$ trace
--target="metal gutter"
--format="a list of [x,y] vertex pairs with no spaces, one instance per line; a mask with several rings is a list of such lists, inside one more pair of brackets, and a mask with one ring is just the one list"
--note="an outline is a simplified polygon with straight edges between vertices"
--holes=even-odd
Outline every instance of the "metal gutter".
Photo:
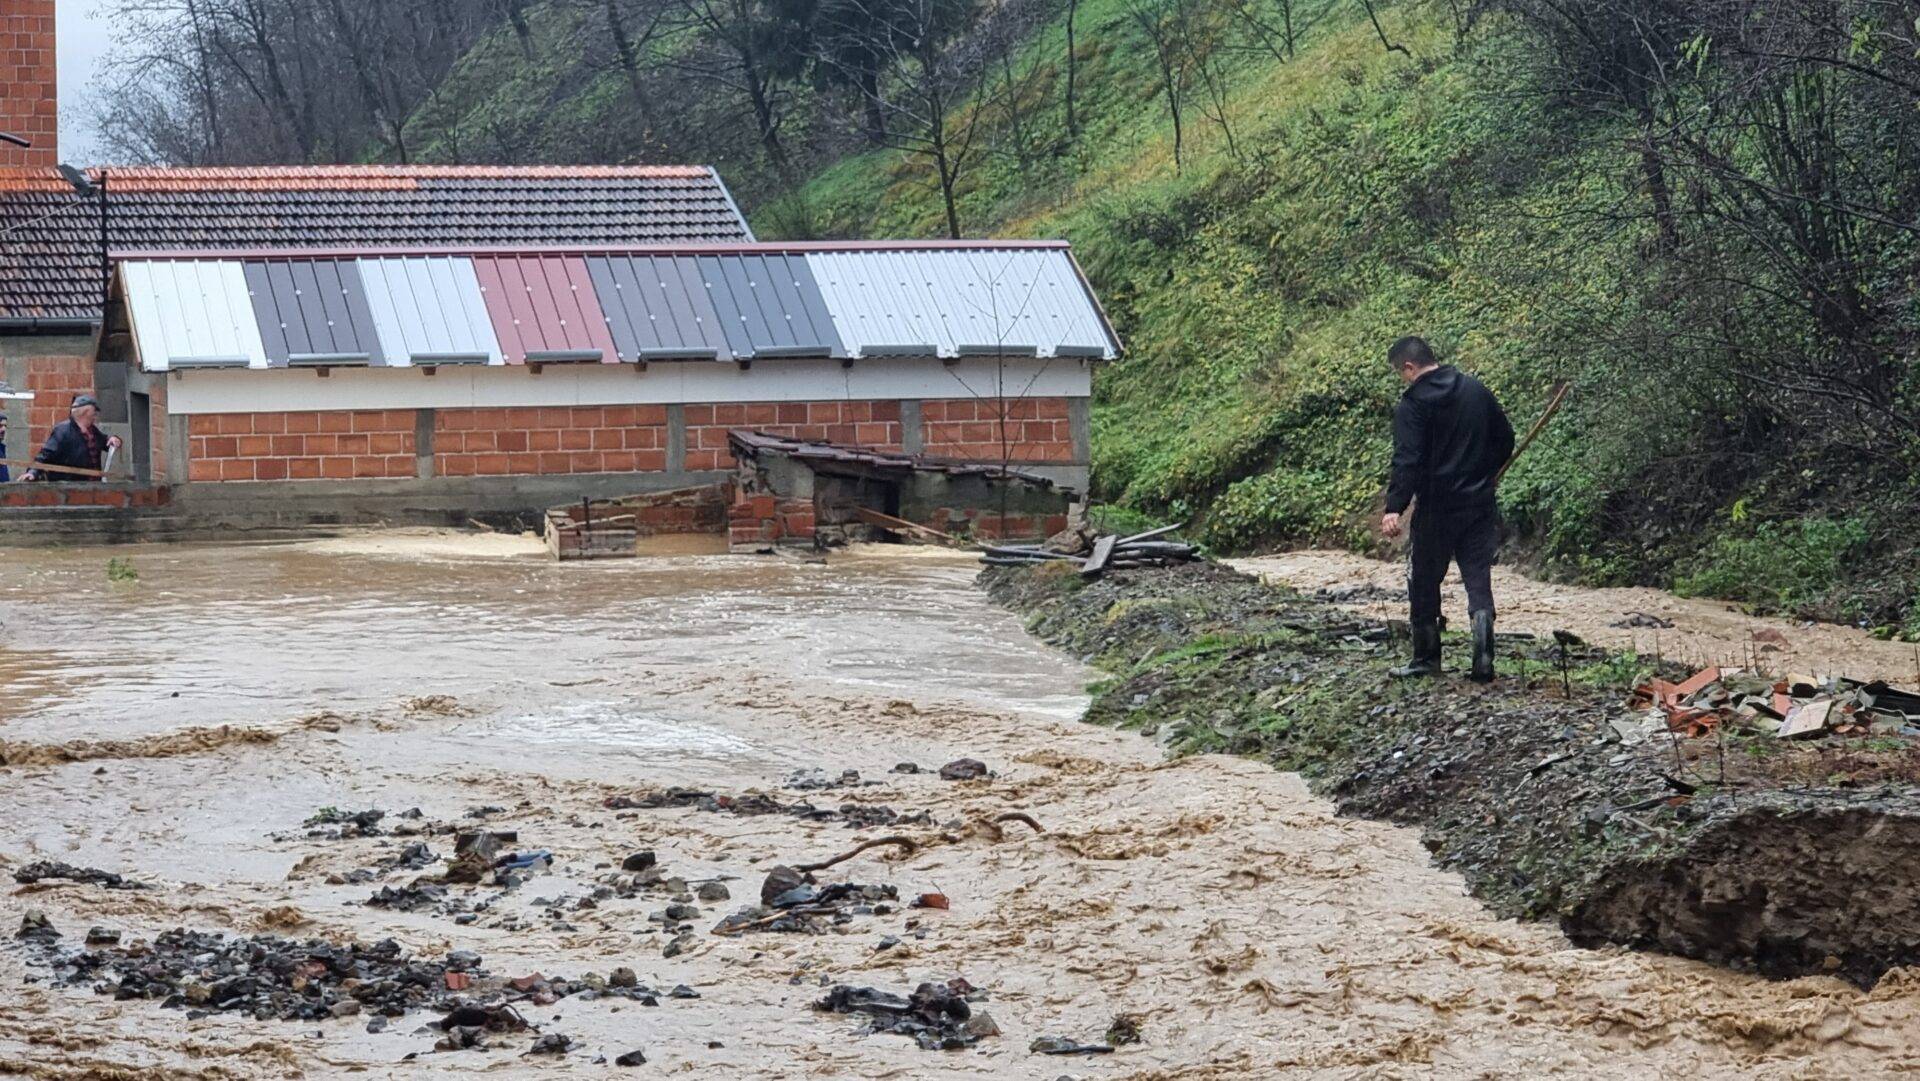
[[240,260],[244,261],[403,257],[617,255],[656,256],[687,255],[749,255],[972,250],[1005,251],[1031,251],[1071,250],[1066,240],[969,240],[946,240],[767,242],[670,242],[633,245],[407,246],[384,247],[139,249],[115,251],[111,256],[117,261],[195,260],[204,261]]
[[32,334],[91,333],[98,329],[101,319],[68,317],[56,318],[30,317],[0,317],[0,332],[24,332]]

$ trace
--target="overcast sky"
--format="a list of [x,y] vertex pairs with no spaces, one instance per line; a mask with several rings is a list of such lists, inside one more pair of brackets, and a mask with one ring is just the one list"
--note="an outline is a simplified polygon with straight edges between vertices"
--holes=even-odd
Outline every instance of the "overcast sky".
[[56,0],[60,112],[60,151],[63,160],[76,165],[100,164],[101,151],[96,133],[88,119],[95,78],[111,44],[111,28],[102,11],[108,0]]

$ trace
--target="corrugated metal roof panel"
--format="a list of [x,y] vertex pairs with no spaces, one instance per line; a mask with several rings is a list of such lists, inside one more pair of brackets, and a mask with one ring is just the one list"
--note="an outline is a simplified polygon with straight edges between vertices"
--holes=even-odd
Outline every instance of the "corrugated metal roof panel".
[[239,262],[190,260],[130,264],[126,269],[126,291],[143,367],[151,372],[198,365],[232,365],[243,360],[249,367],[266,367],[268,362],[249,296],[244,268]]
[[327,359],[380,365],[386,362],[359,269],[355,262],[329,259],[247,262],[244,269],[269,364],[276,367]]
[[731,350],[706,290],[701,287],[690,257],[622,255],[587,258],[587,267],[598,293],[619,358],[628,361],[672,357],[732,359]]
[[1115,357],[1119,350],[1065,249],[984,249],[833,251],[806,253],[841,339],[860,356],[866,344],[882,347],[914,342],[933,342],[943,357],[1004,351],[1050,357],[1065,346],[1065,355]]
[[472,260],[465,257],[404,257],[357,260],[357,266],[364,286],[379,341],[389,366],[486,359],[486,363],[504,364],[503,353],[489,316]]
[[485,303],[507,364],[563,360],[591,360],[617,364],[620,360],[585,260],[577,256],[525,255],[476,257],[474,266]]

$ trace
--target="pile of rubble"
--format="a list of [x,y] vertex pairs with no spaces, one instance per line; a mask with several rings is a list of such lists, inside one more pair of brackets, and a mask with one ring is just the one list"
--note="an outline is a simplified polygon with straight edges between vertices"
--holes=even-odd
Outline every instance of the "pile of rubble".
[[1920,694],[1894,688],[1882,681],[1866,682],[1839,677],[1822,679],[1797,674],[1777,679],[1735,668],[1709,667],[1678,684],[1654,678],[1636,688],[1628,704],[1640,715],[1636,720],[1615,722],[1623,737],[1633,742],[1664,731],[1692,739],[1722,731],[1774,736],[1785,739],[1806,739],[1833,736],[1879,736],[1920,737]]
[[1107,570],[1169,565],[1199,561],[1203,558],[1199,549],[1191,545],[1163,539],[1181,529],[1183,525],[1172,525],[1124,537],[1111,535],[1097,536],[1089,530],[1068,530],[1037,546],[990,546],[983,549],[982,563],[991,566],[1019,566],[1050,562],[1061,562],[1077,567],[1083,577],[1096,578]]

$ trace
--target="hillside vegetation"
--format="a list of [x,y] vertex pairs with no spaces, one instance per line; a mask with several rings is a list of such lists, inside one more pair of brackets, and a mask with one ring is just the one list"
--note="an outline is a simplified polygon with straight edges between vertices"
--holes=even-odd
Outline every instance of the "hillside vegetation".
[[[763,237],[1063,236],[1070,239],[1129,349],[1096,377],[1094,495],[1144,515],[1195,519],[1209,543],[1231,550],[1309,543],[1372,547],[1396,385],[1382,359],[1387,342],[1417,332],[1492,386],[1524,430],[1560,380],[1574,385],[1568,407],[1507,479],[1501,498],[1519,553],[1546,571],[1597,583],[1640,582],[1898,630],[1912,620],[1920,564],[1906,524],[1920,509],[1912,474],[1920,448],[1915,237],[1920,217],[1920,49],[1912,10],[1892,0],[1408,0],[687,0],[554,0],[518,4],[409,98],[404,121],[365,143],[367,156],[460,160],[704,160],[720,165]],[[490,7],[446,0],[468,14],[448,25],[482,27]]]

